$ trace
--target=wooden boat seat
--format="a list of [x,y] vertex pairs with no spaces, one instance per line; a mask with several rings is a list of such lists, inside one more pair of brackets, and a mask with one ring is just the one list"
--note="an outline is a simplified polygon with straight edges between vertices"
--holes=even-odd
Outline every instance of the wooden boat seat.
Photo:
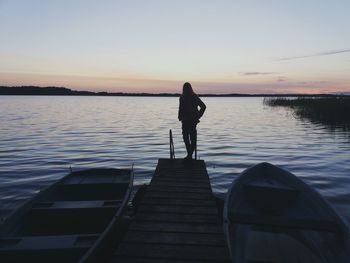
[[128,183],[122,183],[118,182],[114,183],[95,183],[91,182],[85,183],[77,183],[72,182],[68,183],[59,184],[56,189],[52,194],[51,200],[58,200],[62,201],[66,200],[68,201],[77,200],[75,201],[82,200],[105,200],[122,199],[124,196],[128,188]]
[[76,176],[72,176],[63,182],[63,184],[69,185],[68,184],[74,185],[79,184],[119,184],[117,183],[124,184],[128,184],[130,179],[130,177],[129,176],[125,176],[105,175],[92,176],[80,175],[74,175]]
[[244,192],[247,199],[254,207],[263,211],[268,212],[268,211],[273,212],[285,209],[287,207],[292,203],[297,200],[300,193],[300,191],[281,185],[274,185],[266,184],[259,182],[259,184],[250,184],[244,185]]
[[31,236],[8,238],[0,239],[0,261],[3,262],[78,262],[82,255],[92,247],[98,238],[98,235],[56,235],[54,236]]
[[35,203],[32,208],[33,209],[38,209],[40,210],[47,209],[92,209],[110,207],[114,208],[118,207],[122,204],[122,200],[91,200],[87,201],[65,201],[47,202],[43,202]]
[[96,179],[99,180],[103,180],[107,182],[112,182],[118,180],[125,180],[129,181],[130,171],[131,170],[125,169],[113,169],[97,168],[95,169],[86,169],[88,170],[75,171],[70,174],[71,176],[67,179],[72,180],[70,179],[77,180],[92,180]]
[[122,204],[122,200],[95,200],[91,201],[67,201],[45,202],[35,203],[28,213],[27,219],[21,230],[22,235],[66,235],[82,233],[82,234],[97,233],[101,232],[105,226],[111,219]]
[[0,251],[11,250],[40,250],[57,249],[61,249],[79,247],[84,247],[88,248],[94,244],[98,237],[98,235],[56,235],[52,236],[29,236],[8,238],[4,238],[0,239]]
[[321,219],[307,218],[287,218],[282,216],[280,217],[276,216],[262,215],[255,215],[235,212],[229,213],[229,219],[231,223],[242,224],[271,227],[282,228],[289,228],[320,231],[333,232],[337,232],[341,231],[340,226],[334,221]]

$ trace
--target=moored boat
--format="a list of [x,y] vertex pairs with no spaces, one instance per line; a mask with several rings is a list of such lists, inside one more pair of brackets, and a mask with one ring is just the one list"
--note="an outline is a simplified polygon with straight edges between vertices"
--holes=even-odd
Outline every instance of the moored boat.
[[227,193],[224,208],[224,230],[230,251],[232,262],[240,263],[247,262],[282,262],[286,263],[299,262],[332,262],[342,263],[349,262],[350,255],[349,248],[349,229],[348,224],[321,195],[294,175],[269,163],[261,163],[244,171],[232,184]]
[[133,183],[133,171],[126,169],[90,169],[71,173],[38,194],[14,211],[0,226],[0,262],[7,262],[94,262],[103,250],[107,247],[107,243],[113,241],[113,235],[121,219],[121,215],[129,200]]

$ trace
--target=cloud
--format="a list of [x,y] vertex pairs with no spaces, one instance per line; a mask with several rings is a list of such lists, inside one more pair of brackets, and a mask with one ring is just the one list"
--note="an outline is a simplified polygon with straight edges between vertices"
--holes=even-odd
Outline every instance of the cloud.
[[328,85],[334,83],[330,81],[303,81],[301,82],[295,82],[296,85],[302,85],[306,86],[315,85]]
[[289,80],[287,78],[283,76],[279,76],[277,79],[277,82],[283,82]]
[[245,76],[249,76],[264,75],[269,75],[276,74],[276,72],[243,72],[241,73],[240,74],[240,75]]
[[333,55],[337,54],[350,52],[350,49],[340,49],[338,50],[334,50],[321,52],[307,55],[291,57],[280,58],[277,60],[283,61],[299,59],[314,57],[322,56]]

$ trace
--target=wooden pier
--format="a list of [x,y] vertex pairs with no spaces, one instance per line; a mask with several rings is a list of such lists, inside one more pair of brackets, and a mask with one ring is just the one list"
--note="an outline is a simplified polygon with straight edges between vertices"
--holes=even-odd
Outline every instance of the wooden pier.
[[209,179],[204,161],[200,160],[193,161],[189,164],[184,163],[182,159],[160,159],[157,166],[154,176],[143,197],[135,217],[130,224],[127,232],[114,254],[112,262],[131,263],[142,262],[147,263],[163,263],[230,262],[228,249],[223,233],[222,224],[212,192]]

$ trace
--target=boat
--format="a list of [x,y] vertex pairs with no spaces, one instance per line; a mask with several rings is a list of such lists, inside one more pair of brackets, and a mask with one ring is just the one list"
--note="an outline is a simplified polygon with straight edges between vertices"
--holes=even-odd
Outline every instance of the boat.
[[238,263],[245,262],[275,262],[292,263],[296,262],[321,263],[344,263],[350,261],[349,244],[349,228],[348,224],[321,195],[293,174],[269,163],[264,162],[254,166],[242,172],[238,178],[234,180],[227,193],[224,206],[224,231],[230,252],[232,262]]
[[89,169],[70,173],[46,189],[41,191],[13,212],[0,226],[0,262],[98,262],[105,254],[106,250],[113,240],[116,232],[122,221],[121,216],[128,203],[133,185],[133,171],[129,169]]

